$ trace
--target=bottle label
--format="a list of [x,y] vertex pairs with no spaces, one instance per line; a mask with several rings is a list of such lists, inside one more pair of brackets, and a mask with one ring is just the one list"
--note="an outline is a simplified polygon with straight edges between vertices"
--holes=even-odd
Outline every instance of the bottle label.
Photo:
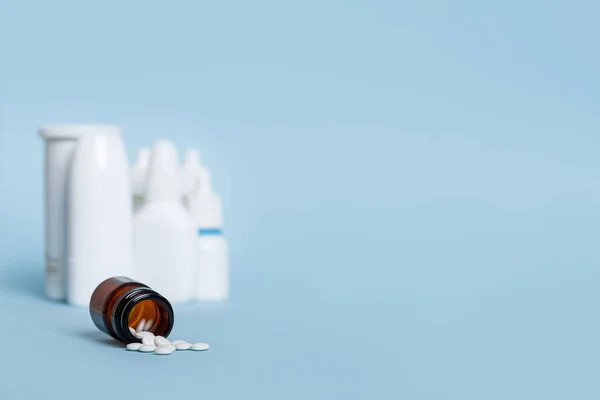
[[207,229],[203,228],[198,230],[198,234],[201,236],[207,236],[222,235],[223,233],[221,229],[217,228],[211,228]]

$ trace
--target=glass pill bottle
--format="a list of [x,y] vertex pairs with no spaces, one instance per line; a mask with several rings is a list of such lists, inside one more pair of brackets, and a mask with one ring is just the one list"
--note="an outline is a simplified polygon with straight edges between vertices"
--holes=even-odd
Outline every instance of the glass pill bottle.
[[126,277],[112,277],[100,283],[93,293],[90,302],[90,314],[93,322],[99,330],[126,344],[141,341],[134,334],[132,330],[143,326],[142,330],[151,332],[157,336],[167,337],[172,329],[174,321],[174,314],[172,306],[168,300],[146,285]]

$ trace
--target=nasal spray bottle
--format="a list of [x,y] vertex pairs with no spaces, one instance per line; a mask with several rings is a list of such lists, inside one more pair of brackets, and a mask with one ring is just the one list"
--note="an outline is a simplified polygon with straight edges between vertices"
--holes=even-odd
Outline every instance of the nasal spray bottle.
[[203,180],[199,181],[199,188],[190,195],[190,211],[197,227],[197,237],[195,247],[196,293],[196,299],[202,301],[221,301],[227,299],[230,293],[228,255],[228,244],[222,232],[223,223],[221,198],[213,192],[210,176],[206,174]]
[[182,200],[185,207],[189,210],[190,208],[190,194],[197,191],[200,183],[209,174],[206,168],[202,167],[199,150],[189,149],[185,151],[184,162],[182,170],[182,188],[183,193]]
[[68,221],[66,298],[69,304],[81,306],[87,306],[94,290],[102,281],[113,276],[130,276],[134,271],[132,248],[132,230],[131,183],[127,176],[128,162],[120,132],[117,127],[107,127],[97,133],[83,136],[79,140],[73,156],[69,179],[67,217]]
[[133,212],[135,213],[142,208],[144,201],[144,194],[150,158],[150,149],[146,148],[143,148],[138,151],[136,162],[130,169],[130,175],[132,184],[133,198]]
[[160,140],[154,146],[150,158],[144,204],[134,218],[134,255],[138,280],[144,282],[174,303],[180,303],[192,300],[195,294],[194,267],[194,250],[195,228],[188,212],[181,203],[180,199],[178,154],[175,147],[170,141]]

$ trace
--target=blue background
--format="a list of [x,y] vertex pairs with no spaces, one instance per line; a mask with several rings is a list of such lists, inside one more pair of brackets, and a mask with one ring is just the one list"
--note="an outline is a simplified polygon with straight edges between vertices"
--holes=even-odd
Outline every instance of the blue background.
[[[385,0],[223,1],[4,1],[0,8],[0,399],[152,398],[261,399],[597,399],[599,395],[599,210],[600,84],[598,2],[575,1],[413,1]],[[226,305],[178,307],[174,337],[207,342],[213,346],[207,353],[179,353],[167,358],[125,352],[94,329],[87,311],[49,302],[43,298],[43,145],[35,130],[49,121],[121,124],[130,155],[160,138],[169,138],[181,149],[199,147],[225,204],[226,232],[231,244],[232,298]]]

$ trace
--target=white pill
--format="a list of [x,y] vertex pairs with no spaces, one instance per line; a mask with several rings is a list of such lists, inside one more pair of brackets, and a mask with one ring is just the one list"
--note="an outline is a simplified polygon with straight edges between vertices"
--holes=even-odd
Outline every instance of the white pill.
[[144,335],[142,338],[142,343],[146,345],[155,345],[155,338],[153,334],[149,335]]
[[153,338],[154,336],[155,335],[151,332],[145,331],[139,331],[134,335],[138,338],[141,339],[145,336],[150,336],[150,334]]
[[142,331],[146,330],[144,329],[146,322],[145,318],[144,320],[143,318],[138,324],[136,328],[135,328],[137,332]]
[[145,331],[149,331],[152,328],[153,324],[154,321],[151,319],[147,321],[145,325],[143,330]]
[[184,341],[180,341],[182,342],[176,344],[175,346],[176,350],[188,350],[190,349],[192,345],[191,344]]
[[174,351],[170,345],[165,345],[163,346],[159,346],[155,348],[154,353],[160,355],[165,355],[172,354]]
[[134,335],[136,335],[136,331],[133,327],[129,327],[130,332]]
[[191,350],[198,351],[204,351],[209,349],[209,345],[205,343],[195,343],[191,345]]
[[141,343],[135,342],[134,343],[130,343],[126,346],[127,350],[133,351],[137,351],[142,345]]
[[154,339],[154,341],[155,345],[160,346],[171,345],[171,343],[165,338],[161,336],[156,336]]
[[156,348],[156,346],[152,344],[153,345],[149,345],[143,344],[145,345],[140,346],[138,350],[138,351],[143,352],[154,352]]
[[186,341],[182,340],[176,340],[171,342],[172,345],[176,345],[180,343],[187,343]]

